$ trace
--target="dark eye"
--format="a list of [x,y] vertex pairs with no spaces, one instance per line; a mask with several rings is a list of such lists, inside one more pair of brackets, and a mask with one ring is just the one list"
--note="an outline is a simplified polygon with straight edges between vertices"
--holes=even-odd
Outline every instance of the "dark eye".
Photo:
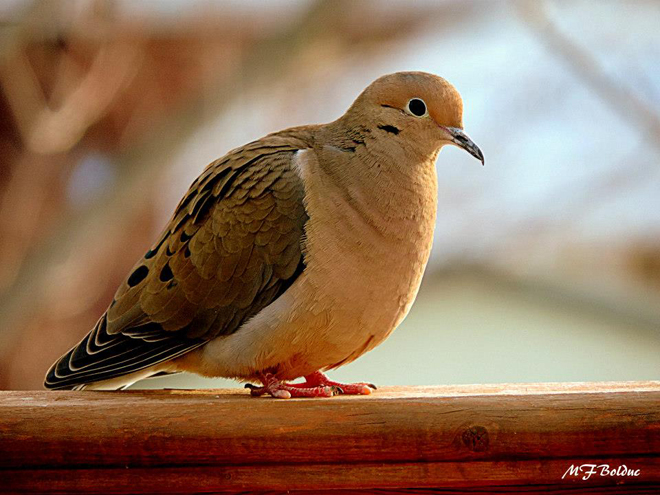
[[408,103],[407,108],[410,113],[415,116],[420,117],[424,116],[427,112],[427,108],[425,102],[418,98],[412,98]]

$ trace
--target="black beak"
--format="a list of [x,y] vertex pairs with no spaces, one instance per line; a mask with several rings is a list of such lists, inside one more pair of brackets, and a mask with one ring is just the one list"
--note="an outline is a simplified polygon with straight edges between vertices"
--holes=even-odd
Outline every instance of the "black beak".
[[449,131],[452,136],[452,142],[457,146],[465,150],[480,161],[484,166],[484,157],[482,152],[478,146],[464,133],[462,129],[451,127],[445,128]]

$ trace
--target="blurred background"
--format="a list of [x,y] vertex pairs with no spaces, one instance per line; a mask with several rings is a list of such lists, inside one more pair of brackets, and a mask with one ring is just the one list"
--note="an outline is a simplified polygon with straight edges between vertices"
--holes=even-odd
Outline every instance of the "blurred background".
[[[48,366],[89,331],[132,266],[155,239],[188,186],[208,163],[236,146],[288,126],[331,121],[340,116],[364,87],[382,74],[402,70],[424,70],[448,78],[464,96],[466,130],[487,155],[485,168],[460,149],[444,149],[439,157],[439,210],[434,249],[419,297],[408,318],[384,344],[331,376],[341,380],[367,380],[382,384],[420,384],[660,379],[660,3],[652,1],[310,1],[71,0],[59,1],[0,0],[0,389],[39,389]],[[222,387],[233,383],[184,375],[143,381],[139,387]]]

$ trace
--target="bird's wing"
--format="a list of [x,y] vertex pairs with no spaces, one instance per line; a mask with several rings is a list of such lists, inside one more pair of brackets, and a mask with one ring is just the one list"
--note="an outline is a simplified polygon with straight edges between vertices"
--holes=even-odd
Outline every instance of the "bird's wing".
[[133,269],[117,292],[110,306],[92,331],[78,344],[52,366],[47,375],[45,384],[47,388],[65,388],[128,374],[174,358],[202,345],[215,336],[232,334],[249,318],[271,303],[289,287],[304,268],[302,252],[303,230],[307,217],[303,203],[303,185],[293,166],[293,157],[298,150],[309,147],[304,140],[285,135],[272,135],[233,151],[210,165],[193,184],[178,206],[170,222],[160,238]]

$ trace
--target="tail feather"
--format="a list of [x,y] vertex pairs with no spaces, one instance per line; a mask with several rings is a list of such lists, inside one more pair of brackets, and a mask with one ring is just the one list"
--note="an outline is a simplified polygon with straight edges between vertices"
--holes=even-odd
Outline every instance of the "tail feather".
[[[139,371],[179,356],[206,343],[202,339],[193,340],[177,336],[167,339],[151,341],[130,337],[121,333],[111,335],[107,331],[107,318],[105,314],[98,321],[93,330],[54,364],[47,373],[44,385],[49,389],[67,389],[72,390],[81,389],[92,383],[111,379]],[[159,326],[156,322],[147,325]]]

